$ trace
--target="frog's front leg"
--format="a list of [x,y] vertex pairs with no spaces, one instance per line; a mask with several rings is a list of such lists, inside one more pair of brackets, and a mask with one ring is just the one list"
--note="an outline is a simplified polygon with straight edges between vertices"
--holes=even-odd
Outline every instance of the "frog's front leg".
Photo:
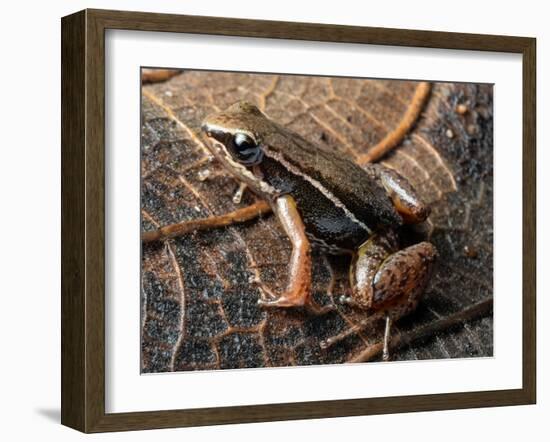
[[311,297],[311,270],[312,266],[311,253],[311,247],[306,235],[305,227],[297,208],[295,200],[289,195],[285,195],[277,198],[273,208],[277,216],[292,244],[292,250],[291,259],[289,265],[289,276],[288,285],[286,291],[281,295],[272,299],[261,299],[257,302],[262,306],[289,307],[314,306]]

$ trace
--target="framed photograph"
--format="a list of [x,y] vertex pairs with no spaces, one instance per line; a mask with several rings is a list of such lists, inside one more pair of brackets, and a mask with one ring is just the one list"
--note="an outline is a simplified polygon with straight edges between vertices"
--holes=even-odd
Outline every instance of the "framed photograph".
[[530,38],[95,10],[87,10],[62,18],[62,423],[85,432],[95,432],[528,404],[536,403],[535,308],[535,39]]

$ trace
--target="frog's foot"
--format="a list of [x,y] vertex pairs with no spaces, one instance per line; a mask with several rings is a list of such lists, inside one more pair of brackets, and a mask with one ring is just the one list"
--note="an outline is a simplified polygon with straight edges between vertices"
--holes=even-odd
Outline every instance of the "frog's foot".
[[327,305],[323,306],[318,304],[312,297],[310,294],[303,295],[303,294],[286,293],[278,297],[273,297],[265,298],[261,298],[258,300],[258,304],[263,307],[293,307],[304,308],[309,313],[316,315],[323,315],[335,310],[335,307],[331,305]]
[[262,280],[257,277],[252,277],[249,279],[249,283],[254,286],[256,286],[259,291],[260,295],[260,299],[258,301],[258,305],[264,302],[271,301],[277,299],[277,295],[268,287],[264,284]]
[[[262,297],[256,302],[262,307],[279,307],[288,308],[290,307],[303,308],[309,313],[316,315],[322,315],[334,310],[336,308],[332,305],[321,305],[316,302],[311,294],[310,280],[306,278],[307,279],[301,283],[304,285],[300,285],[293,290],[287,291],[281,295],[277,296],[272,290],[262,284],[260,290],[262,293]],[[307,274],[307,268],[305,273]]]
[[311,268],[310,260],[306,260],[308,261],[298,268],[296,272],[293,272],[287,289],[282,295],[277,295],[270,289],[264,286],[263,290],[266,294],[262,298],[258,299],[258,304],[263,307],[308,307],[315,304],[311,296],[311,278],[310,274]]
[[258,304],[264,307],[304,307],[307,303],[307,298],[310,296],[306,293],[294,293],[285,293],[277,297],[275,296],[270,296],[267,298],[261,298],[258,300]]

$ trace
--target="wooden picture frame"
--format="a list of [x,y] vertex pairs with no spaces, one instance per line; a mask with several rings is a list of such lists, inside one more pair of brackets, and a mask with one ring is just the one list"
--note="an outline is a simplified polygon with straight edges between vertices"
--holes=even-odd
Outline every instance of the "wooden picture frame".
[[[535,300],[536,284],[536,112],[536,40],[532,38],[298,23],[99,10],[84,10],[62,19],[62,405],[61,418],[63,424],[84,432],[98,432],[299,419],[529,404],[536,401],[536,319]],[[522,54],[523,68],[523,386],[519,389],[292,403],[124,413],[105,413],[105,151],[105,29],[137,30],[317,41],[501,52]]]

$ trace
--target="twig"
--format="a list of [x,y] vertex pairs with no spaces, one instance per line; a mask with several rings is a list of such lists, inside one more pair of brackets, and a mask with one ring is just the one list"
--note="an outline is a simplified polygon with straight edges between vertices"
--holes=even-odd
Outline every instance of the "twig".
[[179,74],[182,71],[178,69],[143,69],[141,78],[142,84],[146,84],[157,83],[165,81]]
[[[467,321],[483,316],[491,311],[493,307],[493,297],[491,297],[459,312],[442,319],[435,321],[404,334],[399,334],[393,337],[389,343],[389,349],[394,350],[413,343],[413,342],[428,338],[434,335],[438,332],[444,331],[456,326],[460,325]],[[384,342],[378,342],[375,344],[371,345],[348,362],[366,362],[371,360],[378,356],[382,353],[384,346]]]
[[179,223],[168,225],[152,231],[143,232],[141,238],[143,243],[147,243],[155,241],[160,241],[180,236],[191,232],[227,226],[236,223],[245,222],[260,216],[271,212],[271,208],[266,201],[259,200],[253,204],[243,208],[221,215],[195,220],[186,221]]
[[409,132],[416,122],[420,114],[429,95],[431,87],[430,83],[426,82],[420,82],[417,87],[410,105],[396,128],[391,131],[376,145],[366,153],[358,157],[357,162],[361,165],[376,161],[400,143]]

